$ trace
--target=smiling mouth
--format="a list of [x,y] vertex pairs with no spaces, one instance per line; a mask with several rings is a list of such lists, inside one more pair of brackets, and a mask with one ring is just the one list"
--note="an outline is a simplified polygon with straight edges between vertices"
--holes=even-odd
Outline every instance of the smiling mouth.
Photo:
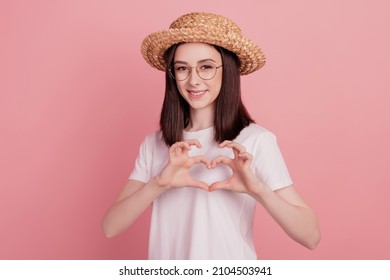
[[188,90],[188,92],[190,95],[191,96],[195,97],[199,97],[205,94],[207,90],[201,90],[203,91],[198,90],[196,91],[192,91]]

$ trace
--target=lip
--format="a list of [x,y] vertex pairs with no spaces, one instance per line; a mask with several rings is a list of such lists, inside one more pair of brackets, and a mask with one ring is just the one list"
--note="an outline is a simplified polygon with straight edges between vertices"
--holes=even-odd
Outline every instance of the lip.
[[206,94],[207,90],[187,90],[188,93],[190,98],[195,100],[200,99]]

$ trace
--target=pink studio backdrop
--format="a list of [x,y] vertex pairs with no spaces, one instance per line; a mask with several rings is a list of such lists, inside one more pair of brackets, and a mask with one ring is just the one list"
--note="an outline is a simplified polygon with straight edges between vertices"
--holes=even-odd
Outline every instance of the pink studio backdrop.
[[390,149],[389,82],[390,48],[389,25],[390,5],[388,1],[308,1],[216,1],[141,1],[136,4],[130,1],[88,1],[1,1],[0,6],[0,89],[0,259],[146,259],[150,211],[146,212],[135,224],[119,237],[107,239],[103,236],[100,224],[102,216],[121,190],[131,170],[142,138],[157,127],[164,86],[164,74],[145,64],[140,53],[140,42],[149,33],[166,28],[178,16],[186,12],[201,10],[223,14],[235,20],[246,34],[261,45],[268,59],[264,69],[242,79],[244,101],[257,122],[275,133],[296,186],[301,194],[318,214],[322,231],[322,241],[314,252],[292,242],[259,206],[255,223],[256,246],[260,259],[390,259],[389,186]]

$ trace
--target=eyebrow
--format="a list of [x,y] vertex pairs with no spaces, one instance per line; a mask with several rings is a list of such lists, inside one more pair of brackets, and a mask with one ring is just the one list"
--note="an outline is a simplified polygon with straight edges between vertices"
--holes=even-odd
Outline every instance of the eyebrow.
[[[217,62],[213,59],[211,58],[207,58],[205,59],[200,60],[196,63],[208,62],[206,61],[211,61],[215,63]],[[186,64],[188,65],[189,63],[184,61],[176,60],[174,62],[175,65],[177,63]]]

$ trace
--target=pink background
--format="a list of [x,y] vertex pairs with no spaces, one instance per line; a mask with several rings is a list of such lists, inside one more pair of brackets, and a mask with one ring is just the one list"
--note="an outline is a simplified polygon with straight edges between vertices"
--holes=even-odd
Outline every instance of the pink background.
[[219,13],[234,19],[247,35],[261,45],[269,60],[264,69],[242,79],[244,101],[257,122],[277,134],[282,151],[298,190],[318,214],[322,231],[322,241],[315,251],[308,250],[290,240],[259,206],[255,222],[256,244],[260,259],[390,259],[390,202],[390,147],[390,84],[389,80],[390,52],[390,1],[337,1],[257,1],[138,1],[42,1],[2,1],[0,5],[0,185],[0,259],[146,259],[150,210],[122,235],[113,239],[103,237],[100,225],[103,214],[117,196],[127,179],[143,137],[157,127],[164,86],[163,72],[154,70],[143,61],[140,52],[140,42],[149,33],[166,28],[177,16],[190,11],[206,11]]

